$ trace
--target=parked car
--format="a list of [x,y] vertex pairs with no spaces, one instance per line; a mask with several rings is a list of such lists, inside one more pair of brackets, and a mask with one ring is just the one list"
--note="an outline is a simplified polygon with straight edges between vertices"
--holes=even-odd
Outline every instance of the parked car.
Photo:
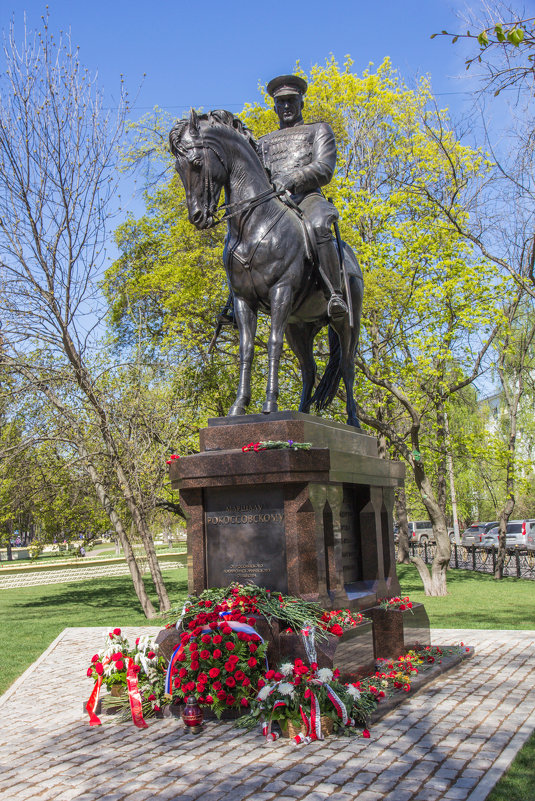
[[482,542],[480,543],[481,547],[488,549],[491,548],[498,548],[499,527],[495,526],[487,532],[483,538]]
[[523,548],[524,550],[527,546],[527,538],[528,532],[530,532],[535,522],[532,518],[531,520],[521,520],[509,521],[506,531],[506,541],[507,547]]
[[463,546],[480,545],[482,542],[485,535],[494,527],[498,525],[498,521],[492,522],[482,522],[474,523],[470,526],[462,533],[461,542]]
[[408,530],[409,542],[415,542],[419,543],[434,542],[435,540],[433,533],[432,525],[430,521],[410,521],[408,524]]
[[[423,543],[428,542],[435,542],[431,521],[412,521],[408,523],[408,528],[409,542],[419,542]],[[394,523],[394,542],[397,543],[399,538],[399,523]],[[448,528],[448,534],[450,542],[454,543],[454,530]]]
[[535,551],[535,521],[531,521],[531,525],[527,531],[526,538],[526,548],[531,551]]
[[[528,547],[528,534],[535,531],[535,520],[514,520],[508,522],[506,530],[506,548],[524,548]],[[497,525],[484,536],[482,544],[484,548],[498,547],[499,529]]]

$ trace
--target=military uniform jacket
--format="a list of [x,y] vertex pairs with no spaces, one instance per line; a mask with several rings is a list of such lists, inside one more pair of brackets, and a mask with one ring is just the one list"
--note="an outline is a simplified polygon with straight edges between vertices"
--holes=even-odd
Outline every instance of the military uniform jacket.
[[333,176],[336,163],[336,144],[333,130],[328,123],[314,123],[300,125],[275,131],[261,137],[258,141],[260,156],[264,165],[270,172],[272,179],[280,175],[290,175],[295,180],[292,192],[297,202],[310,192],[319,191],[319,188],[329,183]]

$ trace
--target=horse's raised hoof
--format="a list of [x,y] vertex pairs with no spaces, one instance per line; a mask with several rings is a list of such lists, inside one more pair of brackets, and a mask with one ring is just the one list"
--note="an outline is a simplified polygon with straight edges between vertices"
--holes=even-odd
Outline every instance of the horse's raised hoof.
[[266,400],[263,405],[262,410],[262,414],[268,414],[273,413],[278,411],[278,406],[277,401],[273,400]]

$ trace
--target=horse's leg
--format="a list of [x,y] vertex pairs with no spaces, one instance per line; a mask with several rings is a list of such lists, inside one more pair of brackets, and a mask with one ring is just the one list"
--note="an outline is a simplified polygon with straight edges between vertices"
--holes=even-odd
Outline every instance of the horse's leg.
[[254,341],[257,323],[257,313],[251,309],[243,299],[235,297],[234,310],[240,337],[240,379],[236,399],[228,413],[228,416],[244,415],[251,398],[251,371],[254,352]]
[[354,397],[355,355],[358,344],[360,328],[360,318],[362,299],[362,287],[358,279],[352,279],[351,284],[351,301],[353,308],[354,325],[351,329],[347,318],[337,321],[331,321],[331,325],[339,336],[341,349],[341,359],[340,364],[346,395],[347,424],[359,428],[360,424],[357,415],[356,403]]
[[290,287],[286,285],[274,287],[270,293],[271,321],[271,328],[268,343],[268,377],[266,393],[266,400],[261,411],[266,414],[276,412],[278,407],[277,402],[279,392],[278,377],[278,372],[286,325],[291,310],[292,292]]
[[309,413],[311,400],[317,371],[313,353],[313,347],[314,337],[320,329],[321,325],[317,323],[301,323],[288,323],[286,327],[286,335],[289,345],[296,356],[299,362],[302,375],[302,390],[299,408],[299,411]]

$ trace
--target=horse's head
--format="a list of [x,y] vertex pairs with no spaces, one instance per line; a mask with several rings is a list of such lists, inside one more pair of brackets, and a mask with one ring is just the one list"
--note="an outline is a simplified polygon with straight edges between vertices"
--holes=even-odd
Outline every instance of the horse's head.
[[228,172],[223,151],[218,145],[214,127],[210,123],[209,115],[198,116],[192,109],[189,119],[178,121],[170,132],[169,138],[171,151],[176,158],[175,167],[184,186],[190,222],[200,229],[210,228],[213,224],[221,192],[228,176]]

